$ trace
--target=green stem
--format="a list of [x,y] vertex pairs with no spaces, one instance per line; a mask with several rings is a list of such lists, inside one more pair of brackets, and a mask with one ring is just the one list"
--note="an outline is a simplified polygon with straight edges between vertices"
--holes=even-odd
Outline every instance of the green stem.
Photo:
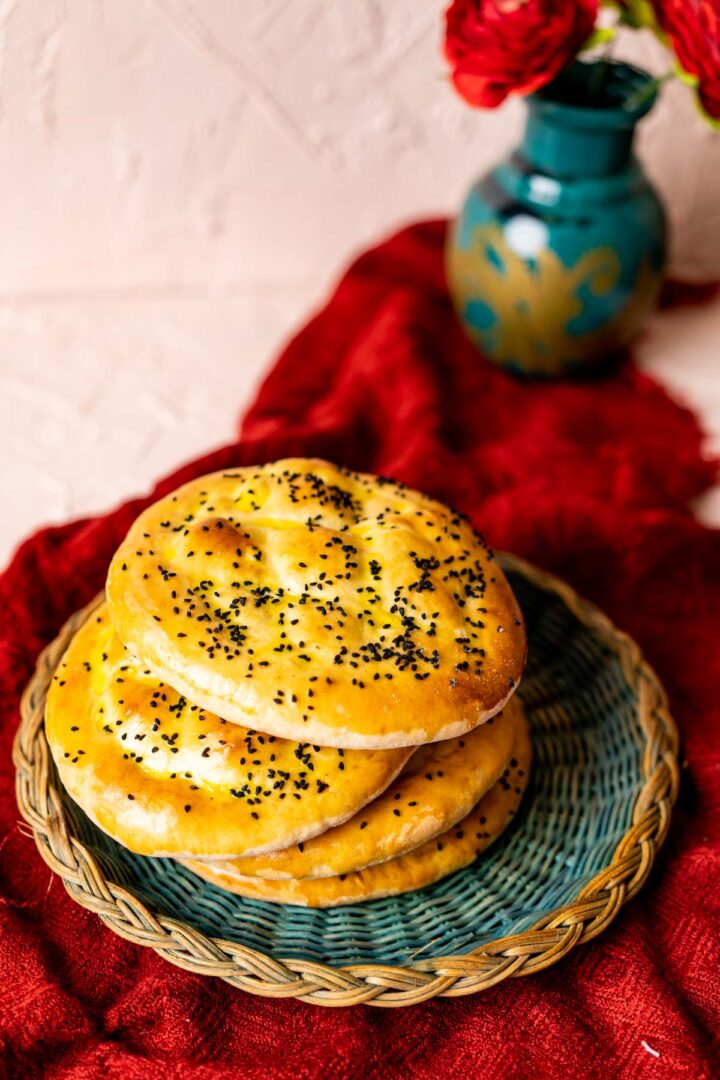
[[588,96],[590,101],[599,105],[602,99],[602,95],[604,91],[610,68],[606,58],[603,57],[598,59],[592,70],[588,83]]
[[614,41],[614,37],[606,43],[599,56],[589,81],[588,88],[590,101],[600,106],[602,98],[611,68],[610,60],[612,59]]
[[671,70],[645,84],[628,97],[623,104],[623,108],[628,111],[633,111],[644,104],[644,102],[654,95],[664,83],[673,77],[673,71]]

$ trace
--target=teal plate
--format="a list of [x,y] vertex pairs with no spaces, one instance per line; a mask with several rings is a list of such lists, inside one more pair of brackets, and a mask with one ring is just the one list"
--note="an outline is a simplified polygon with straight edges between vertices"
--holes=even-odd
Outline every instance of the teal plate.
[[63,878],[71,894],[125,936],[152,945],[173,961],[266,995],[299,996],[324,1004],[406,1004],[441,993],[469,993],[511,975],[541,968],[604,927],[647,876],[655,849],[664,838],[677,785],[676,734],[661,688],[633,642],[563,584],[507,555],[502,561],[525,615],[529,641],[528,664],[519,692],[531,726],[534,758],[532,779],[519,814],[508,831],[472,865],[427,888],[398,896],[321,911],[240,898],[210,885],[173,860],[133,855],[94,826],[62,789],[50,761],[42,723],[46,688],[53,669],[82,614],[75,616],[41,658],[23,703],[23,722],[15,747],[20,808],[35,832],[41,854]]

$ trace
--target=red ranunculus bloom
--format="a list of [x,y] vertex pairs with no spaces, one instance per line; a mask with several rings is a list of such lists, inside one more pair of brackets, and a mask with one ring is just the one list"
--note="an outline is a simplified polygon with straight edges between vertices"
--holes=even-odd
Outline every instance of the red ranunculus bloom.
[[593,29],[597,11],[597,0],[454,0],[446,15],[445,53],[453,69],[452,76],[456,89],[469,104],[482,107],[496,107],[510,94],[526,95],[535,91],[555,77],[573,58]]
[[704,109],[713,119],[720,120],[720,0],[651,0],[659,25],[669,37],[671,46],[683,70],[697,81],[697,92]]

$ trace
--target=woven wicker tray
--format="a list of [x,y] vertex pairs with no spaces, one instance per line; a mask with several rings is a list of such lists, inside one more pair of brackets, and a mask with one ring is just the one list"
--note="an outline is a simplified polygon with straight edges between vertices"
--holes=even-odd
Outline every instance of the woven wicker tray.
[[439,995],[454,996],[476,992],[509,978],[541,970],[602,931],[643,884],[666,833],[678,786],[677,735],[661,686],[634,643],[565,584],[513,557],[501,558],[526,616],[529,638],[529,664],[520,692],[531,723],[535,760],[532,780],[521,813],[503,838],[473,865],[426,889],[394,898],[322,911],[250,901],[221,892],[172,861],[134,856],[97,829],[71,801],[58,781],[44,733],[44,707],[48,684],[66,645],[88,609],[73,616],[42,655],[21,703],[22,721],[14,744],[18,806],[32,829],[41,855],[78,903],[96,913],[116,934],[154,949],[173,964],[267,997],[298,997],[319,1005],[410,1005]]

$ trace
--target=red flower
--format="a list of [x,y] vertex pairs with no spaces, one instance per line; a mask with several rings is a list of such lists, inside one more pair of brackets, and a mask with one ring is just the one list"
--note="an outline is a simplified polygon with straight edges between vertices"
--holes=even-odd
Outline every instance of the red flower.
[[569,63],[592,32],[597,12],[597,0],[454,0],[446,15],[445,54],[453,68],[452,77],[456,89],[469,104],[482,107],[496,107],[511,93],[525,95],[532,93],[551,80]]
[[710,117],[720,121],[720,0],[651,0],[658,23],[667,36],[681,66],[695,86],[702,105]]

